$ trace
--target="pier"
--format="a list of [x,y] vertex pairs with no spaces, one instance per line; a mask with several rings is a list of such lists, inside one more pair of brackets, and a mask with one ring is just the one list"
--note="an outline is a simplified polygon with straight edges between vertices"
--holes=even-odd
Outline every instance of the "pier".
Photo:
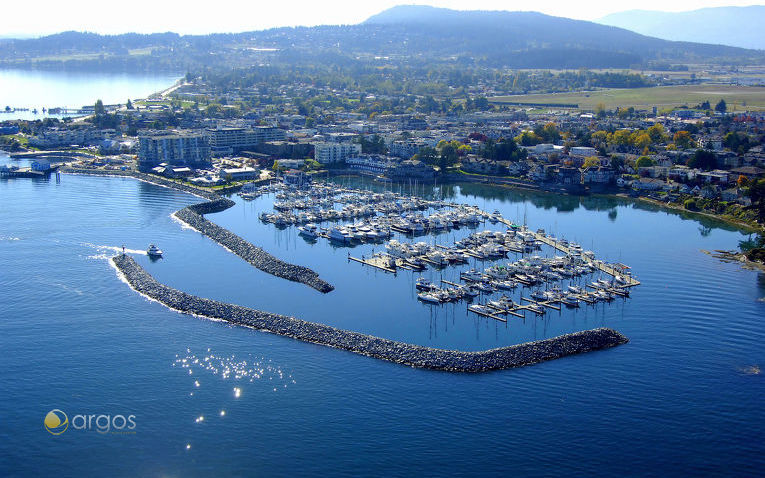
[[368,259],[364,258],[361,259],[353,257],[349,255],[348,257],[349,261],[354,261],[360,263],[388,272],[396,274],[396,269],[390,267],[390,261],[385,258],[378,256],[374,256]]
[[[624,287],[633,287],[641,284],[639,281],[630,275],[625,273],[626,266],[620,271],[616,268],[600,260],[596,260],[591,263],[601,271],[613,277],[619,276],[624,278],[626,281]],[[551,239],[545,234],[537,232],[531,231],[535,236],[537,240],[569,256],[573,252],[567,247],[558,242]],[[504,218],[498,218],[498,220],[509,228],[515,226],[512,222]]]

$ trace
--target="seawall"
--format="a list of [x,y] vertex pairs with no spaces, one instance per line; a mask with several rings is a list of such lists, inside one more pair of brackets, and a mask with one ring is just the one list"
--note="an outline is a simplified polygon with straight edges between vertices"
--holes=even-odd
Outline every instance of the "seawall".
[[265,272],[281,278],[305,284],[323,293],[327,293],[334,290],[333,286],[320,278],[316,272],[309,268],[285,262],[279,259],[224,228],[204,218],[202,215],[224,211],[236,204],[231,200],[220,196],[213,192],[144,173],[133,171],[78,169],[68,168],[63,171],[68,173],[101,176],[113,176],[132,177],[150,183],[182,191],[208,199],[208,201],[192,205],[175,212],[173,215],[188,225],[231,251],[255,267]]
[[482,372],[523,366],[572,355],[611,347],[626,343],[628,339],[618,332],[607,328],[601,328],[578,332],[540,341],[477,352],[471,352],[437,349],[399,342],[298,319],[198,297],[166,286],[158,282],[130,257],[126,255],[118,255],[111,260],[133,289],[177,311],[225,321],[312,343],[323,345],[409,366],[455,372]]

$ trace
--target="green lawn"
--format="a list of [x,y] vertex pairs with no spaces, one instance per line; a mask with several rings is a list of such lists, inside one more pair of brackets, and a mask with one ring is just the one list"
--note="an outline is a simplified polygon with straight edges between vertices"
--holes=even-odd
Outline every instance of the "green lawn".
[[756,110],[765,110],[765,87],[753,87],[708,84],[702,85],[622,89],[610,89],[588,92],[519,95],[489,98],[494,103],[533,103],[556,104],[578,104],[579,108],[585,110],[594,110],[599,103],[603,103],[608,110],[618,107],[634,107],[638,109],[649,109],[654,106],[660,109],[685,105],[692,107],[704,101],[709,101],[713,107],[720,99],[725,99],[729,111]]

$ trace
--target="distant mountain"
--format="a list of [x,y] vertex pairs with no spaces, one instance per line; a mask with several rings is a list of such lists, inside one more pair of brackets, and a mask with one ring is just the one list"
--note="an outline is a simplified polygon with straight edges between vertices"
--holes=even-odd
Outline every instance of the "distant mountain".
[[37,39],[0,41],[0,67],[93,69],[120,68],[128,71],[198,71],[205,68],[227,68],[269,63],[296,64],[351,64],[381,60],[421,65],[458,64],[462,67],[557,68],[625,68],[689,62],[723,62],[727,64],[765,64],[765,52],[726,46],[662,40],[615,27],[528,12],[486,11],[462,11],[420,6],[398,6],[382,12],[357,25],[283,28],[233,34],[179,35],[173,33],[104,35],[90,33],[66,32]]
[[405,5],[391,8],[369,18],[362,25],[384,26],[406,32],[409,36],[424,38],[434,41],[432,48],[457,50],[461,45],[474,55],[481,54],[490,56],[529,52],[551,53],[555,51],[570,53],[575,59],[573,63],[584,61],[587,52],[601,57],[600,61],[611,63],[639,59],[638,63],[657,58],[693,61],[701,58],[750,56],[753,52],[724,46],[684,42],[673,42],[646,36],[621,28],[612,27],[590,22],[551,16],[535,12],[485,11],[461,11],[418,5]]
[[655,11],[634,10],[611,14],[596,21],[601,24],[623,28],[647,35],[669,40],[699,42],[765,50],[765,35],[761,30],[765,24],[765,6],[748,6],[746,7],[725,7],[707,8],[691,11],[675,13]]

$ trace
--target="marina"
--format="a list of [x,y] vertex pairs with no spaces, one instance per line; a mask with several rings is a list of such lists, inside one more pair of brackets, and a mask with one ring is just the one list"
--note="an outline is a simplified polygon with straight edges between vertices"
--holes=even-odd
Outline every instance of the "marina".
[[[544,316],[548,310],[560,312],[562,306],[571,309],[629,298],[629,289],[640,284],[625,264],[602,261],[575,242],[557,238],[541,229],[534,230],[504,218],[498,210],[490,213],[475,206],[434,199],[426,199],[388,191],[374,191],[323,184],[314,184],[307,188],[297,189],[276,183],[240,193],[247,201],[265,194],[274,194],[274,212],[259,212],[260,221],[283,229],[296,226],[298,236],[311,244],[323,239],[334,248],[353,248],[363,244],[376,244],[382,248],[360,258],[348,251],[347,261],[396,275],[400,270],[419,275],[415,284],[417,302],[432,307],[448,303],[467,302],[466,310],[474,315],[506,323],[508,315],[519,318]],[[438,272],[440,279],[432,282],[421,275],[428,270]],[[442,276],[449,269],[456,269],[455,282]],[[461,231],[461,239],[456,239],[455,231]],[[415,239],[423,236],[431,242]]]

